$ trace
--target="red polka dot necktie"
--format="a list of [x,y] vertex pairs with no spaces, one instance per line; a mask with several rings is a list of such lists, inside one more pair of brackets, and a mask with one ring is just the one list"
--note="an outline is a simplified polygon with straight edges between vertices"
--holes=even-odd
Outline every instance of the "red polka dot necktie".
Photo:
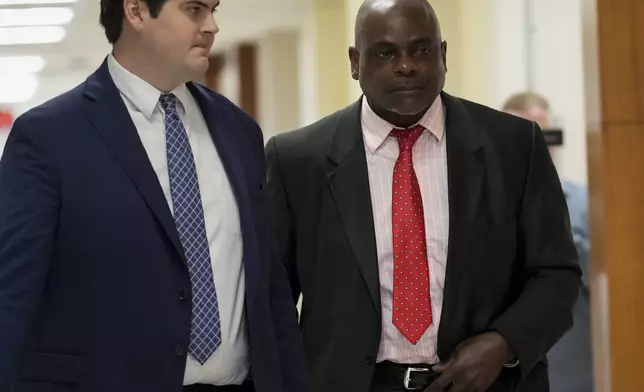
[[392,220],[394,255],[393,323],[397,328],[412,344],[416,344],[432,322],[429,288],[429,274],[424,217],[422,199],[419,184],[414,170],[412,158],[412,147],[424,130],[423,126],[418,125],[409,129],[394,129],[390,134],[398,139],[400,153],[394,168],[393,181]]

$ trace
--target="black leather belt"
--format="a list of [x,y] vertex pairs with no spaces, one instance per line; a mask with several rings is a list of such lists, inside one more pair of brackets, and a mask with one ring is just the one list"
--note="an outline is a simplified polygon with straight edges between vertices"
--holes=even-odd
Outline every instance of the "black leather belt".
[[399,364],[387,361],[384,361],[375,365],[374,382],[386,385],[395,390],[417,391],[426,389],[440,374],[436,373],[431,370],[432,365],[422,364]]

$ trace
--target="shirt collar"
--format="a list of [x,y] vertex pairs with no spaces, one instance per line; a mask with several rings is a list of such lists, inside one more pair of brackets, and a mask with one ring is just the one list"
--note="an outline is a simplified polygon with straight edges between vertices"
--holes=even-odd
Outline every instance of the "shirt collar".
[[[116,87],[123,95],[127,100],[131,102],[135,109],[142,113],[150,121],[157,106],[162,92],[144,80],[130,72],[120,64],[110,52],[107,59],[108,69]],[[177,109],[186,114],[187,103],[189,102],[190,94],[185,84],[182,84],[170,92],[177,97],[179,104]]]
[[[393,129],[397,127],[377,115],[370,106],[365,96],[362,100],[361,121],[365,143],[372,153],[380,148]],[[442,140],[445,128],[445,111],[440,93],[435,100],[417,124],[423,127],[436,137],[439,142]]]

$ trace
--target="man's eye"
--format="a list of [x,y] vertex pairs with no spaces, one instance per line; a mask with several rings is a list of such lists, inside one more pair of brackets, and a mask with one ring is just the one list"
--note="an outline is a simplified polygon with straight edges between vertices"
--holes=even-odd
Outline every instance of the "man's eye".
[[380,58],[386,59],[393,56],[393,51],[389,50],[381,50],[376,53],[376,55]]
[[428,55],[432,52],[431,48],[425,47],[423,47],[418,49],[418,53],[420,53],[422,55]]

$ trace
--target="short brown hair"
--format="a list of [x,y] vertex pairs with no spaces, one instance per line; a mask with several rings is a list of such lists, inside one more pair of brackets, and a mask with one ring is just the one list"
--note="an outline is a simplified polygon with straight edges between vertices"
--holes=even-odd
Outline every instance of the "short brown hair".
[[548,102],[544,97],[537,93],[533,92],[523,92],[515,94],[508,98],[503,107],[503,111],[525,111],[530,109],[534,107],[537,107],[546,111],[549,111],[550,106]]
[[[120,37],[123,28],[124,10],[123,0],[100,0],[100,8],[99,23],[104,29],[106,37],[109,43],[114,44]],[[150,14],[154,19],[158,16],[163,6],[167,0],[142,0],[145,1],[150,10]]]

